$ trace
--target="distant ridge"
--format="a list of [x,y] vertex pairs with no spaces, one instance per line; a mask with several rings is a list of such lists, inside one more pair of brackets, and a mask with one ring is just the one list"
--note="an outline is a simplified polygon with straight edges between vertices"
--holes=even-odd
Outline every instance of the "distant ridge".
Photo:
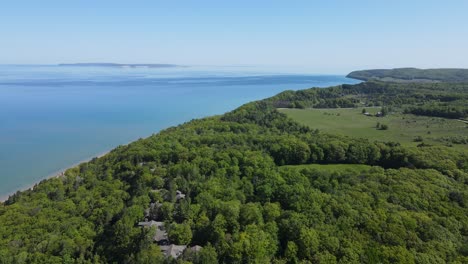
[[109,63],[61,63],[63,64],[59,64],[59,66],[68,66],[89,67],[123,67],[136,68],[140,67],[155,68],[179,67],[181,67],[180,65],[170,64],[129,64]]
[[393,69],[380,69],[366,70],[354,71],[347,75],[348,78],[351,78],[366,81],[373,80],[393,82],[445,82],[468,83],[468,69],[445,68],[435,69],[400,68]]

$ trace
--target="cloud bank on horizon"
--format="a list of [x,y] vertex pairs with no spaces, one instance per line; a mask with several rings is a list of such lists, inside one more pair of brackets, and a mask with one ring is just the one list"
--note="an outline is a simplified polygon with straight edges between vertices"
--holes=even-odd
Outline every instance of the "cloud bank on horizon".
[[355,69],[400,67],[411,66],[424,68],[439,67],[468,67],[468,32],[467,1],[457,0],[448,2],[434,1],[396,1],[388,2],[360,0],[356,1],[245,1],[137,1],[95,1],[87,0],[74,2],[53,0],[37,1],[19,1],[3,2],[0,11],[0,64],[83,62],[159,63],[217,65],[243,65],[247,64],[264,65],[305,66],[318,73],[344,73]]

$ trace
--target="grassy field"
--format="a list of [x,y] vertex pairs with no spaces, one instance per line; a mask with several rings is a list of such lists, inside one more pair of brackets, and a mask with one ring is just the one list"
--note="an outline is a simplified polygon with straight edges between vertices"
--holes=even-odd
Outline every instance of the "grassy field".
[[333,173],[334,172],[343,172],[351,170],[352,171],[358,171],[356,172],[366,171],[372,167],[372,166],[360,164],[328,164],[324,165],[320,164],[308,164],[304,165],[289,165],[281,166],[281,168],[288,168],[303,169],[307,168],[320,170],[321,171],[325,171]]
[[[325,132],[345,135],[353,137],[366,138],[373,141],[392,141],[401,143],[403,145],[417,145],[422,142],[415,142],[415,138],[421,137],[424,143],[435,145],[446,145],[447,141],[441,141],[441,138],[450,137],[466,138],[468,135],[468,124],[457,120],[433,117],[418,116],[398,113],[392,113],[384,117],[366,116],[362,114],[362,108],[353,108],[351,109],[340,108],[336,109],[277,109],[281,112],[286,114],[297,121],[308,126]],[[376,129],[377,123],[388,125],[388,130],[382,130]],[[366,107],[367,112],[374,114],[378,112],[381,108],[372,108]],[[456,148],[467,148],[467,145],[457,144],[452,145]]]

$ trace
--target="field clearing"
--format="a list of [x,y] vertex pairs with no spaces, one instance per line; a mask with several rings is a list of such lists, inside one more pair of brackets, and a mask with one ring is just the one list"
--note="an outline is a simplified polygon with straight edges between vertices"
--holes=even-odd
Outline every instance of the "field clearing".
[[281,166],[281,168],[305,169],[315,169],[321,171],[326,171],[331,173],[336,172],[345,172],[350,170],[353,171],[359,172],[366,171],[371,168],[372,168],[372,166],[361,164],[306,164],[304,165],[289,165]]
[[[468,137],[468,125],[458,120],[434,117],[417,116],[408,114],[392,113],[384,117],[366,116],[362,114],[362,108],[339,108],[335,109],[277,109],[281,112],[286,114],[290,117],[299,122],[312,128],[328,133],[345,135],[351,137],[366,138],[372,141],[392,141],[407,145],[416,146],[422,142],[415,142],[415,137],[421,137],[424,143],[435,145],[445,145],[448,143],[439,140],[444,137]],[[371,114],[377,113],[382,108],[378,107],[371,108],[367,106],[365,109]],[[388,130],[380,130],[376,128],[377,123],[388,125]],[[468,145],[457,144],[453,144],[454,148],[466,149]]]

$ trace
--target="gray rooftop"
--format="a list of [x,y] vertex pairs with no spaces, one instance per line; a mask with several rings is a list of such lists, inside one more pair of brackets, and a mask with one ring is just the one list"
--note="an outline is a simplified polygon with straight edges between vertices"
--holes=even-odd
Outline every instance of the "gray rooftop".
[[176,259],[177,258],[182,254],[187,247],[184,245],[176,245],[173,244],[165,246],[160,246],[160,248],[166,258],[170,256]]
[[204,247],[197,245],[194,246],[189,249],[194,252],[198,252]]
[[177,190],[176,193],[176,198],[177,200],[184,199],[186,195],[181,192],[182,191]]
[[138,225],[144,227],[150,227],[155,226],[159,228],[160,227],[164,227],[164,222],[160,222],[151,220],[152,221],[139,222]]

